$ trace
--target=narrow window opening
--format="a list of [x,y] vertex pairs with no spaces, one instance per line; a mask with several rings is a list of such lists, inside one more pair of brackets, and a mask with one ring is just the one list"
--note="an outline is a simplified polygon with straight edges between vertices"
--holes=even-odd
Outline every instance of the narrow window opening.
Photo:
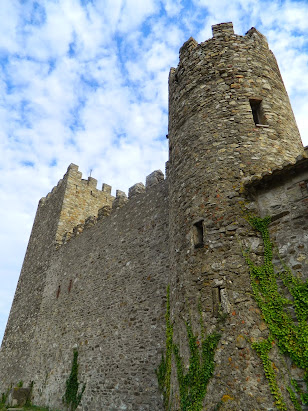
[[199,220],[201,221],[196,222],[193,227],[193,236],[194,246],[195,248],[199,248],[203,247],[204,243],[203,236],[203,220]]
[[221,295],[221,291],[222,289],[219,285],[218,288],[218,297],[219,303],[220,305],[222,300]]
[[68,289],[68,293],[70,293],[72,286],[72,278],[69,283]]
[[218,287],[214,287],[213,289],[212,287],[212,297],[213,309],[213,313],[215,316],[219,313],[220,303],[221,303],[219,290]]
[[60,294],[60,291],[61,287],[59,284],[57,291],[57,292],[56,296],[57,300]]
[[252,112],[253,118],[255,125],[266,125],[266,119],[263,111],[262,104],[262,100],[258,99],[251,99],[249,100]]

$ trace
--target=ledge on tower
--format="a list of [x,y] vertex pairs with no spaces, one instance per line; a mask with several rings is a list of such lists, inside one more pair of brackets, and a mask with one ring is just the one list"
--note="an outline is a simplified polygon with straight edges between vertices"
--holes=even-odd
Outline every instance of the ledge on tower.
[[156,170],[146,177],[146,189],[155,185],[159,183],[164,180],[164,175],[161,170]]
[[116,190],[116,197],[113,202],[112,205],[112,209],[114,210],[120,208],[126,204],[128,200],[126,193],[120,190]]
[[144,193],[145,191],[145,187],[143,183],[138,183],[129,188],[128,197],[130,198],[138,194]]
[[190,37],[183,45],[180,49],[179,53],[180,55],[180,59],[187,51],[188,53],[192,50],[198,46],[198,42],[192,37]]
[[214,39],[215,38],[222,36],[229,35],[234,35],[233,23],[231,22],[226,22],[228,23],[223,23],[217,24],[212,26],[212,31]]
[[258,38],[259,36],[259,39],[264,41],[267,45],[268,44],[266,36],[265,36],[259,32],[256,28],[252,27],[250,30],[249,29],[245,35],[246,36],[250,38]]

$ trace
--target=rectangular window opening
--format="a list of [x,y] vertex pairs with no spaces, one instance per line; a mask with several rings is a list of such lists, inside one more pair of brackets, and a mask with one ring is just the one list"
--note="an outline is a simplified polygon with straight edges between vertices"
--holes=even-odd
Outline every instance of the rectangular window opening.
[[266,125],[266,119],[263,111],[262,104],[262,100],[260,99],[251,99],[249,100],[252,112],[253,118],[255,125]]
[[219,285],[218,288],[218,296],[219,302],[220,304],[222,300],[221,295],[221,291],[222,289]]
[[203,247],[204,243],[203,234],[203,220],[199,220],[201,221],[196,222],[193,227],[193,236],[194,246],[195,248],[199,248]]

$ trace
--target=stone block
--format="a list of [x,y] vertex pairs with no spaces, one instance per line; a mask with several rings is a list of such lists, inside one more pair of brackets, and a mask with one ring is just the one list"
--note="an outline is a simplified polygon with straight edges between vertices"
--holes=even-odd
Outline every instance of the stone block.
[[213,37],[215,38],[224,35],[230,35],[234,34],[234,31],[232,22],[227,22],[229,23],[224,23],[213,25],[212,28]]
[[138,183],[129,188],[128,197],[130,198],[136,195],[137,194],[144,193],[145,191],[145,187],[143,183]]
[[29,398],[29,397],[31,393],[31,388],[14,387],[10,392],[8,397],[8,401],[7,401],[9,405],[14,407],[19,406],[24,406]]
[[116,197],[112,204],[112,209],[115,209],[120,208],[126,204],[128,200],[125,192],[121,191],[122,190],[117,190],[116,193]]
[[164,180],[164,175],[161,170],[156,170],[146,177],[146,188],[148,188],[159,183],[160,182]]
[[109,216],[111,212],[111,207],[109,206],[105,206],[101,208],[98,211],[98,220],[99,220],[104,217],[107,216]]
[[103,183],[102,187],[102,191],[106,193],[111,194],[111,192],[112,186],[109,185],[105,183]]

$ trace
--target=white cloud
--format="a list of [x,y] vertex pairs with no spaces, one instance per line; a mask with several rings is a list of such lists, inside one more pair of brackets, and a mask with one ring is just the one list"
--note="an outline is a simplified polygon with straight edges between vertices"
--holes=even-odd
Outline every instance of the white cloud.
[[158,12],[160,8],[159,2],[152,0],[125,0],[122,8],[118,26],[119,31],[124,33],[128,31],[133,30],[145,22],[148,17]]

